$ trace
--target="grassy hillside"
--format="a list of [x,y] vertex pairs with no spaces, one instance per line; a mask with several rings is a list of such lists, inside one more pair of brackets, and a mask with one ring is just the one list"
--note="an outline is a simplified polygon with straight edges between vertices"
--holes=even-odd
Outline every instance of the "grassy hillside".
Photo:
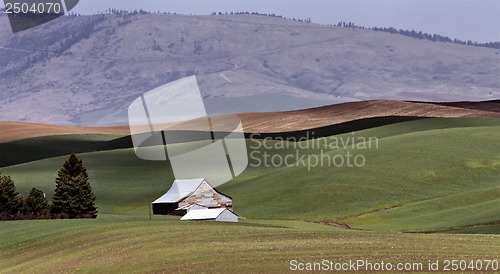
[[[309,149],[295,149],[296,144],[284,141],[248,140],[249,153],[257,151],[250,159],[250,165],[245,173],[219,188],[234,198],[236,212],[244,217],[274,219],[336,220],[356,228],[375,230],[434,230],[499,222],[498,200],[500,165],[500,153],[496,145],[500,124],[498,119],[470,119],[430,119],[405,122],[321,139],[321,144],[326,145],[349,138],[378,137],[378,147],[367,150],[346,148],[332,149],[312,148],[314,140],[300,143]],[[80,154],[88,170],[101,213],[131,213],[148,216],[148,203],[166,191],[173,178],[168,162],[151,162],[137,159],[131,148]],[[324,155],[344,155],[348,151],[354,155],[362,154],[367,161],[364,167],[312,167],[310,171],[305,166],[281,167],[254,167],[264,152],[282,157],[299,152],[310,157],[320,154],[322,149]],[[50,194],[53,190],[56,173],[65,160],[64,156],[2,168],[0,171],[13,177],[19,190],[26,194],[31,187],[37,187]],[[254,149],[257,144],[275,147],[271,149]],[[49,137],[33,141],[46,143]],[[289,147],[285,149],[277,148],[278,144]]]
[[498,252],[493,247],[500,245],[500,237],[485,235],[451,235],[384,233],[349,231],[322,225],[285,221],[247,221],[236,223],[184,222],[167,218],[149,220],[130,218],[126,221],[113,217],[94,220],[72,220],[5,222],[0,223],[1,232],[15,237],[0,237],[0,273],[34,272],[38,273],[73,272],[100,273],[104,272],[131,273],[157,272],[176,273],[222,273],[283,273],[290,270],[290,260],[309,262],[328,260],[345,263],[351,260],[367,260],[373,263],[383,261],[393,263],[422,263],[422,271],[428,270],[428,261],[448,258],[472,260],[498,259]]
[[[88,171],[93,190],[96,194],[100,212],[110,212],[117,213],[130,210],[136,207],[145,207],[144,214],[148,214],[147,208],[152,200],[167,190],[173,179],[172,172],[167,162],[150,162],[141,160],[136,157],[133,149],[122,149],[118,150],[81,154],[77,155],[84,160],[84,164]],[[0,169],[1,173],[10,175],[15,181],[16,185],[21,192],[28,193],[32,187],[37,187],[51,196],[54,191],[57,172],[68,157],[64,156],[18,165]]]
[[[255,217],[322,219],[333,218],[357,228],[389,230],[394,229],[402,230],[431,229],[472,225],[483,223],[497,223],[500,215],[500,178],[500,152],[496,143],[500,127],[484,127],[448,129],[426,131],[387,137],[379,139],[379,150],[351,150],[353,155],[360,154],[364,155],[367,162],[364,167],[313,167],[310,171],[305,167],[287,167],[267,172],[247,173],[220,188],[236,197],[236,206],[243,215]],[[328,155],[344,154],[345,150],[328,151]]]
[[2,155],[0,162],[0,167],[7,166],[39,160],[66,155],[70,153],[74,153],[91,152],[123,148],[131,146],[131,141],[126,142],[126,140],[121,139],[122,135],[91,134],[85,135],[61,135],[45,137],[40,137],[20,140],[7,143],[0,143],[0,151]]

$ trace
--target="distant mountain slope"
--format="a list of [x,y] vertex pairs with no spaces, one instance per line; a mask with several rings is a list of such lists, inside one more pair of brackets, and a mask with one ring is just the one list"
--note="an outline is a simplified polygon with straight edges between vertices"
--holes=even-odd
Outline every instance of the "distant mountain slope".
[[423,100],[428,101],[491,100],[500,98],[500,56],[497,50],[418,40],[396,34],[303,23],[269,17],[245,15],[223,16],[195,16],[146,14],[126,15],[65,16],[40,27],[14,34],[10,33],[6,16],[0,16],[0,79],[3,83],[1,91],[0,120],[38,122],[55,124],[92,125],[124,124],[126,120],[126,107],[139,95],[164,83],[194,74],[198,76],[203,95],[210,113],[277,111],[312,107],[342,102],[375,99]]

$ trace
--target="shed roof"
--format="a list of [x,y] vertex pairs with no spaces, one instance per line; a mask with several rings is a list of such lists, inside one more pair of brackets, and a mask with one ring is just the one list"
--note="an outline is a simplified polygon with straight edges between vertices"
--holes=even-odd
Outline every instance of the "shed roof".
[[188,196],[195,191],[198,187],[205,179],[203,178],[196,178],[198,179],[180,180],[175,180],[173,183],[171,188],[163,195],[154,201],[153,200],[152,204],[161,203],[174,203],[179,201]]
[[214,209],[195,209],[191,210],[184,215],[181,219],[182,220],[206,220],[215,219],[226,210],[228,209],[224,208],[216,208]]

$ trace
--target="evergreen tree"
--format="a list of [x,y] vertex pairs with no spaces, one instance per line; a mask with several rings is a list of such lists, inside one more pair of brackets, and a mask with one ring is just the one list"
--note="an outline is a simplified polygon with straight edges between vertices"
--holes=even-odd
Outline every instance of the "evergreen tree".
[[26,204],[26,199],[24,195],[22,194],[18,194],[15,198],[15,204],[14,209],[15,207],[15,212],[14,219],[19,220],[29,219],[30,218],[28,210]]
[[14,183],[10,176],[2,176],[0,173],[0,219],[14,219],[16,214],[17,214],[19,205],[18,206],[18,201],[17,197],[19,193],[16,192]]
[[95,199],[89,180],[87,172],[83,165],[83,161],[79,159],[72,153],[68,160],[64,163],[62,168],[59,171],[56,180],[56,189],[53,198],[52,212],[62,218],[76,218],[97,217],[97,208],[94,203]]
[[26,200],[26,209],[28,213],[32,213],[34,218],[38,218],[42,217],[44,218],[48,216],[49,208],[49,204],[46,198],[44,193],[40,190],[33,188],[30,192],[29,196]]

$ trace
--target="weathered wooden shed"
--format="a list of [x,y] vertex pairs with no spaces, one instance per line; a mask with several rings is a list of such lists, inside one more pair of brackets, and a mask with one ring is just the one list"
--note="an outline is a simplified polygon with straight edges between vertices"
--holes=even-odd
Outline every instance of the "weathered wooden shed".
[[214,188],[203,178],[197,178],[199,179],[179,180],[175,180],[169,190],[163,195],[154,201],[152,202],[153,214],[170,215],[177,215],[181,216],[187,213],[188,209],[197,208],[227,208],[232,211],[232,198],[218,191]]
[[181,220],[191,220],[195,221],[197,220],[210,221],[233,222],[238,222],[238,216],[231,211],[225,208],[217,208],[215,209],[194,209],[189,211],[186,215],[181,218]]

